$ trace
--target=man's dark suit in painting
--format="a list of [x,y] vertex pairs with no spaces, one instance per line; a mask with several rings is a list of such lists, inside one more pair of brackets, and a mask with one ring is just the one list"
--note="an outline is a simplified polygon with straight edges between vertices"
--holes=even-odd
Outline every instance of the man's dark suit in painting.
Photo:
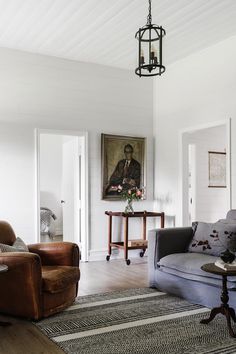
[[108,194],[110,194],[116,192],[115,187],[122,186],[124,190],[125,189],[133,188],[135,187],[140,188],[141,168],[140,163],[134,159],[132,158],[130,161],[123,159],[118,162],[114,171],[111,176],[109,181],[109,185],[107,189]]

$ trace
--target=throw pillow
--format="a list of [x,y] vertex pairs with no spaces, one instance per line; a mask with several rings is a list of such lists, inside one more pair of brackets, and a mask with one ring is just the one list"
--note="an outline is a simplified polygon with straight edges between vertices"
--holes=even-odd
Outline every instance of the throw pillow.
[[219,257],[222,252],[228,249],[234,252],[236,251],[236,224],[228,223],[228,224],[220,222],[212,223],[198,222],[193,224],[193,231],[194,235],[192,240],[189,246],[189,252],[205,253],[206,254],[213,255]]
[[235,224],[236,226],[236,220],[234,219],[220,219],[217,221],[225,224]]
[[8,246],[10,245],[0,243],[0,252],[29,252],[29,250],[27,246],[24,242],[20,237],[17,237],[15,241],[12,246]]

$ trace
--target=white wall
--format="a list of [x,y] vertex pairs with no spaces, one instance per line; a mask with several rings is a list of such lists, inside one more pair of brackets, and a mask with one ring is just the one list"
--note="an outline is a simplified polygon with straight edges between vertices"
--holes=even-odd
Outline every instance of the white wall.
[[[9,161],[5,164],[0,186],[0,208],[1,218],[9,220],[18,233],[29,242],[34,242],[36,238],[35,227],[35,203],[34,128],[88,131],[89,135],[89,177],[90,207],[90,244],[91,256],[106,250],[107,242],[107,220],[104,214],[104,210],[124,210],[124,202],[109,202],[101,200],[101,152],[100,133],[106,133],[147,137],[147,180],[148,200],[140,203],[135,209],[152,209],[153,177],[153,107],[152,80],[143,80],[137,77],[133,71],[112,68],[99,65],[82,63],[4,49],[0,49],[0,121],[0,133],[3,138],[0,142],[0,161]],[[17,186],[12,186],[13,176],[18,176],[13,180]],[[14,200],[14,207],[11,206]]]
[[41,134],[40,137],[40,207],[46,207],[52,210],[55,214],[57,218],[54,223],[55,227],[55,231],[57,235],[61,235],[63,231],[62,208],[61,202],[62,196],[61,194],[62,190],[62,155],[63,137],[59,135],[45,134]]
[[17,235],[22,238],[28,243],[35,241],[35,230],[34,225],[35,220],[34,209],[35,200],[34,175],[34,135],[32,129],[23,125],[21,126],[16,126],[12,124],[1,124],[0,129],[0,215],[0,220],[7,220],[14,228]]
[[166,212],[176,216],[178,225],[182,224],[181,215],[180,200],[181,195],[179,175],[180,156],[179,131],[183,129],[232,118],[232,154],[231,158],[232,166],[232,206],[236,209],[236,140],[234,139],[236,130],[236,107],[235,103],[236,81],[236,68],[235,64],[236,60],[236,36],[196,54],[190,56],[167,67],[167,71],[162,77],[155,80],[154,86],[155,108],[155,125],[154,129],[156,137],[155,153],[156,151],[155,176],[156,185],[155,196],[156,200],[167,197],[164,207]]
[[[227,143],[226,140],[226,125],[222,125],[220,126],[199,130],[192,133],[183,133],[183,150],[188,151],[189,144],[194,144],[195,146],[195,181],[195,200],[193,201],[195,204],[195,220],[213,222],[221,218],[226,215],[228,208],[228,188],[209,188],[209,166],[208,151],[226,152]],[[186,173],[185,180],[186,192],[188,192],[188,173]],[[188,159],[185,159],[184,164],[188,164]],[[186,197],[188,198],[187,193],[186,193]]]

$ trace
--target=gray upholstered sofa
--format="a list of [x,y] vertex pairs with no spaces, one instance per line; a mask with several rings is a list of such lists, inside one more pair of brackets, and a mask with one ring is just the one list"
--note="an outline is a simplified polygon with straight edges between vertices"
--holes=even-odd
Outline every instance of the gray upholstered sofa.
[[[177,228],[158,229],[149,231],[148,240],[149,243],[148,250],[149,285],[162,291],[182,297],[193,303],[201,304],[208,307],[212,307],[219,306],[222,282],[221,277],[213,274],[207,273],[201,270],[201,266],[206,263],[214,263],[217,257],[208,254],[189,252],[188,248],[193,238],[193,227],[181,227]],[[229,303],[236,308],[236,277],[228,277]],[[236,210],[230,210],[227,214],[226,219],[221,220],[224,224],[231,223],[236,225]]]

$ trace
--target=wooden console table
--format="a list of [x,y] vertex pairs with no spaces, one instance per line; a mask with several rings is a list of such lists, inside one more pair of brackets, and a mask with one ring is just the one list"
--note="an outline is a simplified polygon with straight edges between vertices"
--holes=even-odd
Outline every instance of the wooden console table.
[[[108,231],[108,255],[105,257],[108,262],[110,259],[112,248],[113,247],[121,249],[124,249],[124,258],[128,266],[131,262],[128,258],[128,250],[133,249],[141,249],[140,257],[143,257],[146,250],[148,246],[143,244],[144,245],[128,246],[129,239],[128,237],[129,229],[129,218],[143,218],[142,237],[139,241],[146,240],[146,225],[147,217],[161,217],[161,228],[164,228],[165,215],[164,212],[159,213],[157,212],[151,212],[145,211],[130,213],[118,212],[106,211],[105,214],[109,216]],[[112,242],[112,217],[122,217],[124,220],[124,242]]]

